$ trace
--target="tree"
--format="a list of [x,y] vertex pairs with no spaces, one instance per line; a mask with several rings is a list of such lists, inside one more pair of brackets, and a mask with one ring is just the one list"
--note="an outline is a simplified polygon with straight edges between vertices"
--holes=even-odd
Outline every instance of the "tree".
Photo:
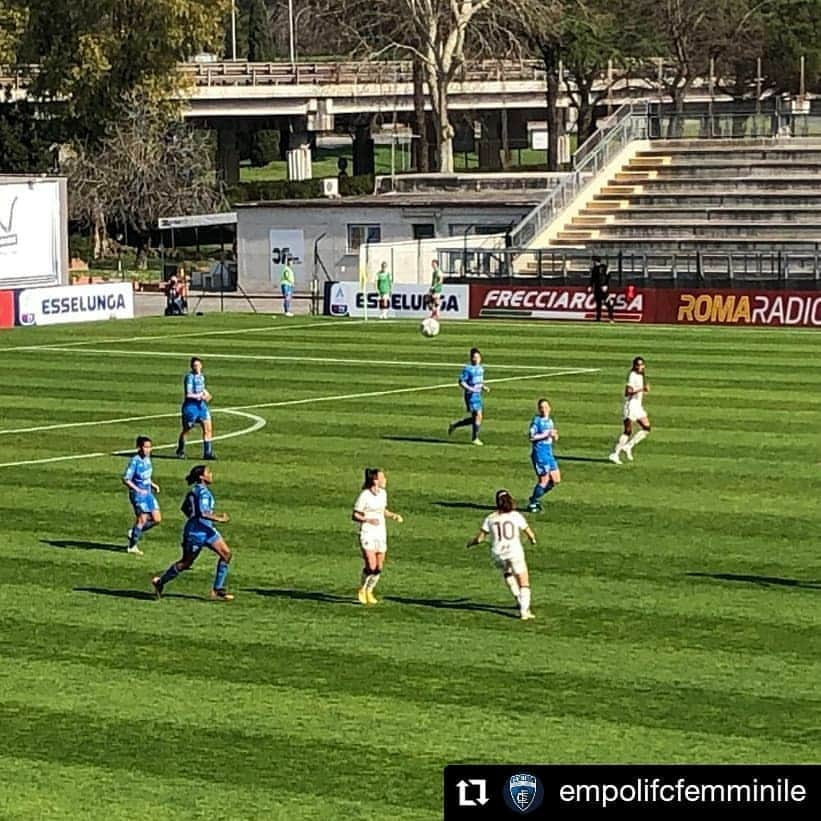
[[97,142],[77,147],[63,169],[68,174],[70,216],[90,227],[93,233],[95,258],[106,254],[108,239],[108,225],[115,224],[135,238],[137,247],[146,246],[149,233],[161,217],[213,211],[223,205],[222,195],[214,185],[213,150],[207,143],[207,136],[188,127],[178,116],[173,106],[154,101],[135,92],[117,104],[116,117],[107,124],[106,131]]
[[[821,67],[821,0],[777,0],[759,9],[746,27],[727,43],[718,60],[717,71],[719,89],[739,100],[754,99],[758,91],[789,92],[799,92],[800,58],[805,57],[806,91],[817,89]],[[757,74],[759,58],[761,62],[761,76]]]
[[7,65],[15,63],[20,40],[25,29],[28,16],[28,8],[19,0],[0,0],[0,66]]
[[[733,61],[732,56],[752,47],[763,16],[774,7],[778,0],[627,0],[627,5],[633,14],[647,22],[660,48],[659,58],[668,62],[668,70],[661,72],[660,82],[672,100],[675,114],[679,115],[683,112],[685,98],[697,78],[709,76],[711,66]],[[668,129],[668,137],[680,136],[682,125],[681,116],[672,116]]]
[[0,102],[0,172],[25,173],[42,173],[48,171],[54,162],[50,150],[53,142],[49,137],[51,123],[37,116],[36,106],[25,100]]
[[265,0],[247,0],[248,34],[247,59],[251,61],[272,61],[276,55],[272,33],[271,24],[266,6]]
[[561,128],[561,122],[558,102],[560,87],[559,73],[564,51],[563,27],[566,10],[563,2],[548,3],[541,0],[523,0],[522,5],[509,7],[507,20],[514,34],[524,42],[529,51],[539,55],[543,63],[546,77],[546,106],[548,137],[548,169],[553,171],[559,168],[558,140]]
[[[340,20],[356,43],[360,52],[365,51],[372,59],[387,55],[415,55],[421,65],[427,86],[436,137],[439,172],[453,173],[453,127],[450,121],[448,97],[450,87],[464,63],[466,40],[479,24],[489,25],[496,12],[494,0],[340,0]],[[507,0],[508,5],[519,0]]]
[[[648,48],[634,21],[616,12],[610,0],[564,0],[561,27],[565,90],[577,112],[577,134],[579,145],[596,130],[595,110],[607,96],[613,83],[629,76],[629,71],[642,57],[646,57]],[[605,73],[609,62],[615,70],[612,78],[608,79]]]
[[67,3],[63,0],[30,0],[28,20],[17,55],[22,62],[39,63],[39,71],[32,79],[29,94],[37,99],[55,102],[67,135],[94,141],[106,134],[106,125],[118,103],[134,91],[157,98],[169,96],[181,80],[176,69],[177,63],[203,50],[210,50],[219,43],[230,0],[102,0]]

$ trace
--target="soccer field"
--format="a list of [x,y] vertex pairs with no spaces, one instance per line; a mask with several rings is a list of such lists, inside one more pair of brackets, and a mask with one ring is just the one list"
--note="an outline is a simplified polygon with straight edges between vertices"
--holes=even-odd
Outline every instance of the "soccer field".
[[[437,339],[423,340],[414,323],[229,315],[7,331],[0,336],[0,728],[0,817],[16,819],[433,819],[441,817],[442,768],[455,762],[817,762],[821,748],[821,580],[819,486],[821,411],[821,335],[817,332],[563,323],[445,322]],[[185,463],[173,458],[183,377],[194,354],[203,357],[215,424],[214,495],[233,520],[220,528],[235,553],[229,585],[238,598],[230,604],[207,601],[215,561],[206,554],[155,602],[149,579],[178,557],[184,477],[201,452],[192,441]],[[503,486],[524,506],[533,484],[526,431],[538,397],[549,397],[561,438],[555,449],[564,480],[529,519],[539,543],[527,549],[536,621],[522,622],[485,546],[464,549]],[[361,566],[351,513],[366,464],[385,468],[390,506],[406,520],[388,524],[390,549],[373,608],[355,602]],[[151,435],[164,522],[142,538],[142,559],[123,552],[132,513],[120,478],[136,434]],[[646,357],[652,434],[620,468],[605,458],[621,428],[621,394],[634,355]],[[482,448],[471,446],[465,427],[447,437],[447,422],[464,414],[457,378],[473,344],[482,348],[489,385]]]

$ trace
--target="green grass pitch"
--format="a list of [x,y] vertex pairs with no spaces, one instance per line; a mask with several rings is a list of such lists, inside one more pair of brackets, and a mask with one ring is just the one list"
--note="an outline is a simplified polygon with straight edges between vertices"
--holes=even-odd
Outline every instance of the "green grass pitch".
[[[0,817],[18,819],[373,819],[432,819],[440,816],[442,767],[454,762],[802,762],[818,760],[821,747],[821,559],[818,554],[821,373],[818,332],[564,324],[445,322],[439,338],[424,340],[413,322],[363,322],[233,315],[9,331],[0,336],[0,721]],[[233,515],[222,530],[234,552],[231,605],[206,602],[214,566],[210,554],[172,584],[161,603],[150,598],[149,577],[177,558],[185,471],[195,460],[154,459],[165,522],[143,538],[141,560],[121,551],[132,516],[120,478],[126,459],[112,455],[146,432],[158,446],[175,443],[182,378],[192,354],[203,357],[218,435],[240,434],[217,442],[214,487],[218,508]],[[526,431],[537,397],[553,402],[563,482],[530,520],[540,542],[528,551],[536,622],[521,623],[485,548],[465,550],[497,488],[508,487],[523,504],[533,485]],[[372,609],[354,603],[360,564],[350,513],[366,464],[385,468],[391,508],[405,515],[404,525],[389,525],[389,559]],[[646,357],[653,433],[623,468],[605,461],[620,426],[621,393],[631,357]],[[490,386],[481,448],[470,446],[465,428],[448,440],[446,426],[463,411],[457,376],[471,345],[482,347]]]

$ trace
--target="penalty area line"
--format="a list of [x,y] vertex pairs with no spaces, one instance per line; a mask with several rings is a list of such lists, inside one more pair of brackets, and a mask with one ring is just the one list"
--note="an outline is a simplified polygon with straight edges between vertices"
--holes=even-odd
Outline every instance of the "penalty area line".
[[[76,454],[30,460],[25,460],[14,462],[0,463],[0,468],[52,463],[66,461],[115,456],[133,455],[135,449],[131,449],[108,452],[95,452],[83,454]],[[259,430],[267,424],[265,419],[255,414],[233,409],[222,409],[223,412],[253,420],[251,425],[240,430],[212,437],[213,442],[225,440],[253,433]],[[154,450],[176,448],[177,442],[152,446]],[[202,439],[190,439],[189,444],[201,443]]]

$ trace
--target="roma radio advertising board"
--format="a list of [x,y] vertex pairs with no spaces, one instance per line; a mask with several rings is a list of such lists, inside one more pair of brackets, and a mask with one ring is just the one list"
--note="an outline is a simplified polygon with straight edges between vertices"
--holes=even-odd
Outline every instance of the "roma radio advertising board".
[[[646,289],[637,287],[628,294],[627,289],[613,289],[616,321],[670,324],[756,326],[785,326],[821,328],[821,291],[779,291],[744,289],[703,290],[699,289]],[[560,320],[595,320],[595,300],[585,287],[557,287],[505,285],[473,285],[470,294],[470,318],[510,318]]]

